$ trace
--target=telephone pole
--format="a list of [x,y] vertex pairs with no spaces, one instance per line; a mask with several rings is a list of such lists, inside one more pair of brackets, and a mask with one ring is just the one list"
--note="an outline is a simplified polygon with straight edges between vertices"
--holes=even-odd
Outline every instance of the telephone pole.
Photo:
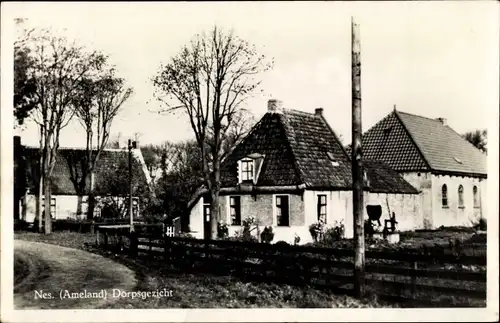
[[364,296],[365,284],[365,256],[364,233],[364,228],[363,175],[362,148],[362,120],[361,97],[361,81],[360,38],[359,25],[355,23],[354,18],[351,17],[351,38],[352,64],[351,68],[352,88],[352,154],[351,158],[352,166],[353,198],[354,238],[354,246],[355,250],[354,259],[354,291],[356,297],[361,298]]
[[130,232],[134,232],[133,221],[133,194],[132,173],[132,149],[136,147],[136,142],[129,139],[128,142],[128,155],[129,187],[129,208],[130,228]]

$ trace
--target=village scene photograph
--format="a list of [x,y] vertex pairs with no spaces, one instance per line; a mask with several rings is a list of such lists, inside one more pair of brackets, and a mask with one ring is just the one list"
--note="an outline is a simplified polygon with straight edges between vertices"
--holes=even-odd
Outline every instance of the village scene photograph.
[[[13,231],[10,247],[11,260],[1,265],[12,269],[12,285],[6,287],[2,276],[2,294],[10,290],[13,309],[6,322],[21,320],[23,310],[41,310],[30,313],[31,321],[48,310],[171,309],[276,309],[276,316],[220,314],[218,321],[280,320],[280,309],[330,309],[322,319],[335,322],[337,308],[408,310],[453,308],[448,320],[498,320],[498,258],[489,258],[491,248],[498,248],[498,179],[492,155],[498,157],[498,2],[308,2],[2,3],[2,54],[9,51],[10,65],[2,65],[2,144],[2,172],[12,180],[8,192],[2,185],[2,204],[9,199],[9,209],[2,208],[2,233]],[[121,321],[144,319],[126,311],[118,314]],[[478,315],[459,316],[462,308],[474,309]],[[307,319],[307,313],[285,319],[289,322]],[[13,85],[5,91],[5,79]],[[196,320],[210,319],[206,313]],[[8,248],[2,239],[2,253]]]

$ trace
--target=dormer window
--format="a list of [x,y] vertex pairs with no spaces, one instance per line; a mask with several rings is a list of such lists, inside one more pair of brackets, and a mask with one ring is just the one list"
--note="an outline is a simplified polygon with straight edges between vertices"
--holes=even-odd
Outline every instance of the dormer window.
[[254,160],[249,158],[241,160],[241,181],[244,182],[249,181],[253,181],[254,179]]
[[238,183],[251,183],[256,184],[260,170],[265,155],[255,153],[247,156],[243,158],[238,161]]
[[327,155],[329,159],[332,164],[332,166],[336,167],[339,166],[339,162],[335,160],[335,158],[333,154],[334,153],[328,152],[327,151]]

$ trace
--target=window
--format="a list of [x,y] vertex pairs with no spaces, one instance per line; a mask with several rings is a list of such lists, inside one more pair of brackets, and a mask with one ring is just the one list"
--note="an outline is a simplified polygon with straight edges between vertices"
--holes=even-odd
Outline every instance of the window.
[[241,225],[241,211],[240,196],[231,196],[230,199],[230,209],[231,225]]
[[321,223],[326,223],[327,215],[327,204],[326,195],[318,195],[317,198],[317,213],[318,221],[323,222]]
[[205,223],[210,221],[211,205],[211,198],[209,197],[203,197],[203,213]]
[[241,181],[252,181],[254,178],[254,161],[249,159],[243,159],[245,160],[241,160]]
[[336,167],[339,166],[339,162],[335,160],[335,157],[332,152],[327,152],[327,155],[332,165],[332,166]]
[[478,190],[477,186],[474,186],[473,189],[473,204],[474,208],[478,208],[480,207],[480,203],[478,194]]
[[448,207],[448,201],[447,192],[447,188],[446,184],[443,184],[442,189],[442,207]]
[[[51,217],[54,218],[55,218],[56,212],[56,199],[55,197],[51,197],[50,204],[50,209]],[[45,197],[42,197],[42,204],[41,202],[42,211],[41,211],[44,215],[45,201]]]
[[276,196],[276,209],[277,225],[280,226],[289,226],[289,200],[287,195],[278,195],[280,196]]
[[463,192],[464,194],[463,190],[464,190],[462,185],[459,185],[458,190],[458,207],[463,208],[464,208],[464,203]]

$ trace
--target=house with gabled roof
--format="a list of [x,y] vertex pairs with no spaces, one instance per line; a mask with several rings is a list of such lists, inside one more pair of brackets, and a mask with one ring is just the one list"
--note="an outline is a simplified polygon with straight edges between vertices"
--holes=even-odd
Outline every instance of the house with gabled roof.
[[[339,223],[344,223],[346,237],[353,237],[352,206],[352,179],[350,158],[336,135],[323,116],[323,109],[316,109],[314,113],[285,109],[279,100],[269,100],[267,112],[242,141],[233,150],[221,164],[221,187],[219,199],[221,221],[228,224],[231,235],[241,229],[242,220],[247,217],[254,217],[261,226],[272,226],[275,234],[274,242],[281,241],[293,242],[296,236],[300,236],[300,243],[310,242],[312,238],[308,229],[310,225],[321,220],[329,226]],[[381,205],[386,211],[381,218],[389,218],[389,211],[396,212],[401,229],[410,229],[421,227],[421,193],[395,171],[380,161],[365,160],[365,205]],[[202,187],[193,197],[189,203],[189,226],[193,235],[199,238],[207,236],[210,229],[210,201],[206,190]]]
[[443,226],[469,226],[485,214],[483,199],[485,195],[487,174],[486,162],[487,156],[447,125],[447,120],[443,118],[433,119],[408,113],[395,109],[363,134],[362,141],[363,155],[367,158],[382,161],[401,174],[405,179],[423,193],[422,209],[425,228],[431,229]]
[[[82,219],[87,217],[88,197],[88,190],[90,186],[90,175],[86,180],[87,193],[79,197],[75,188],[77,178],[81,177],[84,158],[87,151],[83,148],[70,148],[60,147],[57,153],[51,184],[51,211],[53,219]],[[36,201],[35,194],[40,179],[39,172],[39,148],[22,145],[20,136],[14,136],[14,142],[15,188],[14,215],[16,219],[20,219],[30,223],[35,220]],[[128,174],[128,149],[103,149],[100,154],[96,164],[94,179],[94,193],[97,200],[110,197],[118,204],[126,204],[129,193],[128,176],[118,183],[111,181],[109,175],[118,172],[122,174]],[[134,193],[139,194],[141,190],[147,195],[155,194],[150,187],[151,179],[139,148],[132,149],[132,168]],[[141,211],[137,196],[134,196],[134,214],[138,215]],[[101,209],[96,205],[94,216],[100,216]]]

